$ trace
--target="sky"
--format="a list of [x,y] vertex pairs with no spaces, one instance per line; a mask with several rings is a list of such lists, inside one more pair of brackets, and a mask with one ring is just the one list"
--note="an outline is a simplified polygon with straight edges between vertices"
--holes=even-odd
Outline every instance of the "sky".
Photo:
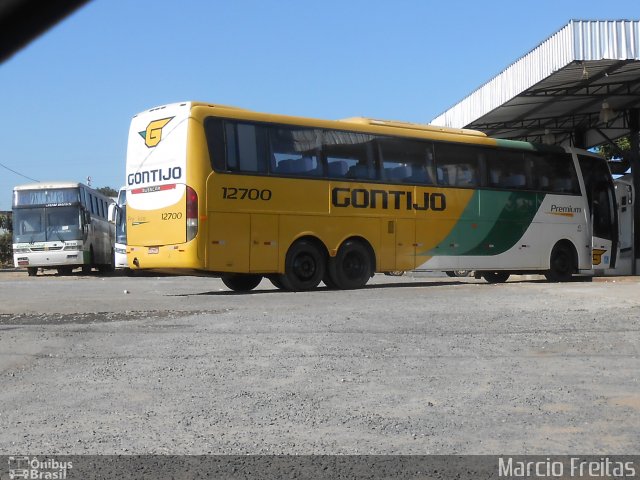
[[436,1],[428,0],[226,0],[92,0],[0,65],[0,210],[10,210],[12,186],[37,181],[85,181],[91,176],[91,186],[119,188],[124,182],[127,138],[130,119],[137,113],[162,104],[191,100],[237,106],[257,111],[329,119],[357,116],[428,123],[558,31],[571,20],[602,20],[639,19],[637,0]]

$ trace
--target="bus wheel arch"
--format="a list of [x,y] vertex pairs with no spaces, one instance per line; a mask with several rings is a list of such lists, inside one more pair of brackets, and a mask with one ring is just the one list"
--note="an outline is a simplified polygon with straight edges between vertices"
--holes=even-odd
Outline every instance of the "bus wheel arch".
[[261,275],[249,274],[227,274],[220,277],[225,286],[234,291],[241,292],[247,292],[256,288],[263,278]]
[[353,289],[362,288],[374,274],[376,266],[375,252],[368,241],[361,237],[350,237],[343,242],[338,249],[336,256],[329,259],[328,266],[328,271],[330,280],[337,288],[344,289]]
[[286,290],[295,291],[304,291],[316,288],[325,276],[328,254],[326,247],[318,238],[311,236],[303,236],[295,240],[289,247],[285,256],[285,273],[279,276],[276,283]]
[[482,277],[486,281],[491,284],[500,283],[504,283],[508,280],[510,276],[510,272],[506,271],[483,271],[479,272]]
[[574,244],[570,240],[564,239],[557,242],[551,251],[549,259],[549,269],[544,273],[547,280],[551,282],[558,282],[569,281],[573,274],[577,272],[578,263],[578,255]]

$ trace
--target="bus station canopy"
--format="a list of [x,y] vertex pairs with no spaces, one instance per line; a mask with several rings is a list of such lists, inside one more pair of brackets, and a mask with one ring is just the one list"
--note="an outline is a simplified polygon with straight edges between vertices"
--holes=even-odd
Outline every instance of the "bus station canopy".
[[640,106],[640,21],[582,21],[574,20],[447,111],[431,121],[433,125],[480,130],[493,137],[531,141],[552,144],[569,144],[584,148],[590,148],[629,134],[631,118]]

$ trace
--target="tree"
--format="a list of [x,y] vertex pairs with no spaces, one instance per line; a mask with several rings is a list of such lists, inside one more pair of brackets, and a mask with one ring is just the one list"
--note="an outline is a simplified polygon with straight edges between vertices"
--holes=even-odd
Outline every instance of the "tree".
[[108,197],[117,197],[119,192],[111,187],[105,186],[106,187],[97,188],[96,191]]
[[0,265],[9,264],[12,260],[12,227],[11,216],[4,214],[0,214],[0,229],[5,233],[0,233]]
[[631,144],[629,135],[618,139],[613,142],[615,144],[607,143],[599,146],[595,149],[600,155],[604,156],[607,160],[623,158],[625,153],[631,150]]
[[631,150],[631,143],[629,135],[618,139],[611,143],[606,143],[595,148],[596,152],[606,158],[609,163],[611,171],[614,175],[622,175],[630,168],[630,159],[628,154]]

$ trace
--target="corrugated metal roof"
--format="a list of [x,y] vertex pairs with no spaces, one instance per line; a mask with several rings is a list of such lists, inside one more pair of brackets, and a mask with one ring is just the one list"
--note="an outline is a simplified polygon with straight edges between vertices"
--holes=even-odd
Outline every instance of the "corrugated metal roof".
[[[609,98],[618,110],[640,105],[640,20],[598,21],[574,20],[447,111],[432,120],[432,124],[455,128],[471,128],[507,138],[534,139],[549,131],[562,134],[564,142],[570,129],[594,127],[603,101]],[[612,137],[620,136],[613,130],[612,118],[599,128],[608,128]]]

